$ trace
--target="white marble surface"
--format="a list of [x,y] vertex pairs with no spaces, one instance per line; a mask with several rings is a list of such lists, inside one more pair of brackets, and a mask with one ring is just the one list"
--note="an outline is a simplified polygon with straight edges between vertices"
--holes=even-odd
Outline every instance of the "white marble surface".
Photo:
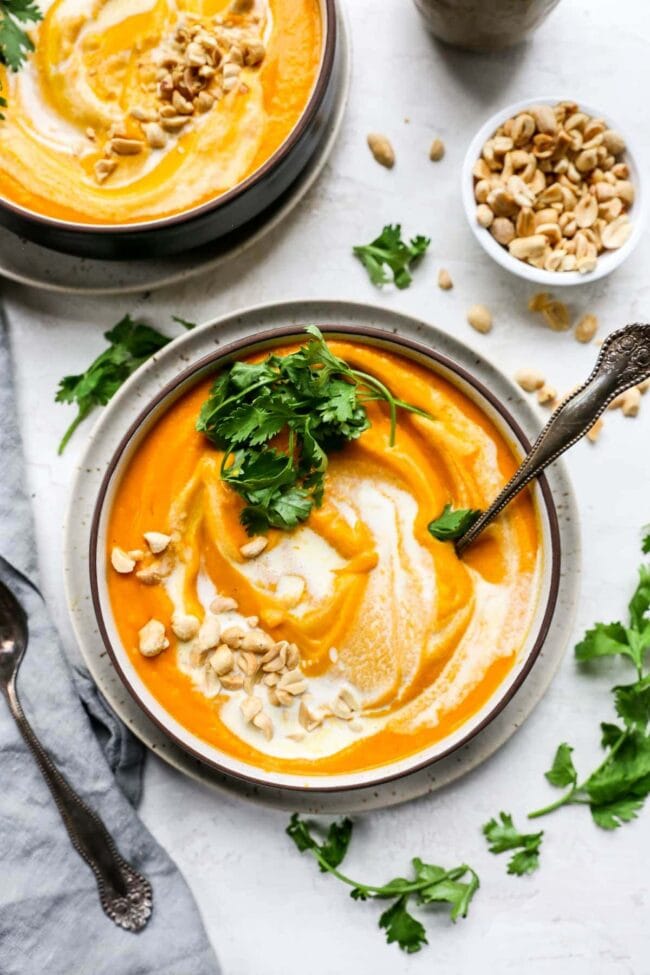
[[[479,249],[463,222],[457,174],[469,137],[489,113],[518,98],[553,92],[601,106],[627,129],[638,129],[638,143],[647,160],[650,138],[648,101],[650,24],[645,0],[564,0],[530,45],[493,58],[455,53],[437,46],[423,31],[409,0],[347,0],[354,45],[354,86],[343,134],[323,178],[288,223],[255,249],[216,273],[150,296],[110,299],[60,298],[12,286],[3,287],[17,363],[18,399],[27,455],[29,487],[34,497],[44,586],[62,630],[68,632],[61,582],[61,535],[68,483],[84,434],[82,429],[61,460],[54,447],[72,415],[51,401],[61,375],[81,370],[102,346],[101,333],[126,311],[139,312],[172,333],[171,313],[195,320],[261,300],[305,296],[335,296],[389,303],[427,318],[478,348],[509,372],[526,365],[538,365],[561,390],[570,387],[589,370],[597,350],[543,329],[525,309],[530,289],[495,267]],[[506,877],[504,859],[488,854],[478,827],[502,807],[520,815],[550,794],[542,776],[556,743],[566,738],[576,746],[578,764],[585,770],[597,754],[598,722],[610,715],[608,688],[624,672],[613,664],[596,677],[580,676],[569,653],[544,702],[512,741],[482,769],[437,796],[360,820],[349,860],[350,873],[380,880],[402,873],[413,854],[448,865],[465,859],[478,869],[483,883],[468,919],[453,926],[440,914],[427,919],[430,947],[410,958],[382,942],[376,905],[353,904],[344,890],[297,853],[282,833],[288,817],[214,795],[149,759],[142,816],[187,875],[227,975],[333,975],[337,973],[493,972],[534,975],[644,975],[650,971],[647,947],[649,815],[611,835],[596,829],[583,808],[564,810],[548,820],[542,867],[531,879]],[[575,637],[593,620],[619,617],[634,583],[640,525],[649,520],[647,451],[650,401],[635,421],[610,414],[599,445],[579,444],[567,459],[582,505],[585,575]],[[378,294],[350,254],[350,245],[370,239],[385,222],[400,220],[407,232],[431,234],[431,252],[406,293]],[[574,312],[594,311],[604,331],[650,314],[649,246],[647,234],[635,256],[611,279],[574,290],[569,297]],[[392,137],[399,162],[390,174],[374,165],[365,146],[365,133],[374,128]],[[496,324],[489,337],[477,336],[464,322],[465,309],[476,300],[490,305]],[[435,166],[428,161],[427,148],[434,132],[446,140],[447,156]],[[441,264],[450,269],[456,287],[449,294],[437,290],[434,273]]]

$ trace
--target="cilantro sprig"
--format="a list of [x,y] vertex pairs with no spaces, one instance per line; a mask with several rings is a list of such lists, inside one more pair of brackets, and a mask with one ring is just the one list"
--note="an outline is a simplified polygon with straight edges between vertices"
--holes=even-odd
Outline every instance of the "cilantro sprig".
[[479,879],[475,871],[466,864],[447,870],[439,866],[425,863],[419,857],[412,860],[413,877],[409,878],[398,877],[381,886],[365,884],[351,879],[338,869],[346,855],[352,835],[353,823],[348,818],[333,823],[325,830],[320,830],[315,823],[302,820],[298,814],[294,814],[286,831],[300,852],[308,851],[317,861],[322,872],[327,872],[351,888],[351,897],[355,900],[390,900],[394,902],[380,915],[378,925],[385,931],[387,943],[396,943],[406,953],[415,953],[428,943],[424,926],[408,909],[412,899],[421,906],[446,903],[450,908],[449,918],[454,922],[460,917],[466,917],[472,900],[479,887]]
[[483,826],[483,833],[489,845],[489,852],[496,854],[505,852],[516,851],[508,861],[507,872],[512,875],[522,876],[533,872],[539,867],[539,853],[543,836],[543,832],[524,834],[518,831],[514,825],[512,816],[502,811],[497,819],[493,818]]
[[442,513],[428,524],[428,530],[433,538],[442,541],[456,540],[463,536],[481,515],[481,511],[474,509],[453,509],[451,504],[446,504]]
[[[581,663],[596,663],[604,658],[618,657],[630,662],[635,668],[635,681],[612,687],[613,703],[619,721],[601,723],[601,745],[605,756],[593,772],[581,778],[574,763],[572,746],[563,741],[556,750],[552,764],[544,776],[551,785],[564,791],[557,800],[528,814],[528,819],[537,819],[568,805],[583,805],[589,808],[594,822],[603,829],[612,830],[636,819],[650,793],[650,673],[647,669],[647,658],[650,647],[650,565],[642,564],[639,569],[639,580],[628,607],[628,622],[596,623],[575,647],[576,658]],[[519,834],[510,815],[501,812],[500,821],[493,819],[482,828],[492,852],[497,853],[510,849],[520,848],[508,865],[508,873],[522,874],[538,867],[542,834]],[[645,529],[642,547],[644,554],[650,550],[650,535]]]
[[430,238],[419,235],[406,242],[401,238],[401,225],[385,225],[381,234],[369,244],[353,246],[353,253],[363,263],[373,284],[380,286],[393,282],[398,289],[406,289],[413,280],[410,272],[420,261],[430,245]]
[[565,805],[576,804],[588,805],[595,822],[604,829],[613,829],[636,818],[650,792],[650,676],[645,667],[647,652],[650,648],[650,565],[640,565],[638,583],[628,607],[628,622],[597,623],[575,648],[576,658],[582,662],[594,662],[606,657],[618,656],[630,661],[636,670],[636,680],[632,683],[615,686],[612,691],[618,723],[604,722],[601,726],[601,744],[605,752],[602,763],[581,781],[572,759],[572,748],[565,742],[558,747],[551,769],[545,775],[552,785],[566,790],[558,800],[530,814],[530,818],[541,817]]
[[200,412],[196,427],[224,452],[220,476],[247,502],[241,513],[241,521],[250,534],[257,534],[270,528],[290,529],[306,519],[313,507],[322,505],[329,453],[358,438],[370,425],[365,404],[378,400],[386,404],[390,419],[389,445],[395,444],[398,409],[425,416],[429,414],[398,398],[376,377],[355,369],[331,352],[318,328],[311,326],[306,329],[310,339],[297,351],[285,356],[270,355],[260,363],[236,362],[218,376]]
[[65,433],[58,447],[58,454],[62,453],[76,429],[95,407],[106,405],[122,385],[137,368],[171,340],[153,328],[127,315],[103,336],[110,344],[90,365],[83,374],[66,376],[60,381],[55,398],[56,402],[73,404],[77,405],[77,415]]
[[29,53],[33,52],[35,46],[25,31],[24,26],[38,22],[42,19],[42,14],[35,0],[0,0],[0,61],[12,70],[17,71],[22,67]]
[[[42,19],[42,14],[34,0],[0,0],[0,62],[14,72],[20,70],[29,54],[34,50],[34,44],[24,29],[26,25],[33,24]],[[5,98],[0,96],[0,108],[5,108],[7,103]],[[5,117],[0,112],[0,120]]]

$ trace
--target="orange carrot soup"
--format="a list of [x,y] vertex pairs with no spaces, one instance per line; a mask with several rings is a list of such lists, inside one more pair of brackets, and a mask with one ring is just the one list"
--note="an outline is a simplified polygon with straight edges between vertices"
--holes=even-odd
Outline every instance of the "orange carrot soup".
[[318,73],[322,49],[322,24],[318,0],[47,0],[39,4],[45,17],[32,33],[37,51],[18,75],[0,69],[0,80],[8,105],[0,130],[0,195],[34,212],[61,219],[96,224],[120,224],[149,220],[183,212],[230,191],[265,163],[289,136],[306,107]]
[[[192,733],[225,754],[267,771],[315,775],[342,774],[385,765],[412,755],[450,735],[484,707],[511,670],[528,636],[539,597],[542,555],[541,532],[533,496],[524,491],[460,560],[451,543],[434,539],[427,526],[449,502],[456,508],[485,508],[518,466],[512,447],[481,408],[449,382],[398,354],[343,339],[327,347],[352,367],[371,375],[428,416],[400,410],[394,446],[390,446],[390,414],[384,402],[367,401],[368,428],[340,449],[329,451],[322,504],[292,530],[272,529],[251,538],[240,522],[244,500],[221,478],[222,453],[195,425],[213,380],[201,382],[168,409],[143,438],[117,487],[109,522],[106,557],[110,602],[120,638],[143,682],[168,713]],[[290,346],[275,353],[283,357],[298,347]]]

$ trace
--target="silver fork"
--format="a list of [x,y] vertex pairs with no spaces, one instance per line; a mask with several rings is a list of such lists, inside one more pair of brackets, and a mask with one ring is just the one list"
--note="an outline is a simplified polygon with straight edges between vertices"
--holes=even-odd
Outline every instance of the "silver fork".
[[43,748],[26,719],[17,694],[16,678],[28,644],[28,624],[25,612],[11,591],[0,580],[0,688],[22,735],[33,754],[52,794],[74,847],[90,867],[96,878],[102,909],[117,926],[136,934],[145,927],[152,913],[152,890],[149,881],[131,866],[119,853],[112,838],[100,818],[83,801],[55,766]]

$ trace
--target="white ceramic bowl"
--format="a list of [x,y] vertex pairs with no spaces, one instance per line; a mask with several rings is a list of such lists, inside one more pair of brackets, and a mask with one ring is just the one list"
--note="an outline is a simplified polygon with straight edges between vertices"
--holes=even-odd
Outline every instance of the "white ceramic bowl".
[[511,256],[507,248],[499,244],[487,229],[480,226],[476,220],[476,201],[474,195],[474,181],[472,170],[486,140],[492,136],[498,127],[508,119],[532,105],[542,104],[555,105],[559,102],[571,100],[568,96],[539,96],[528,98],[507,106],[489,118],[472,139],[466,154],[462,170],[462,200],[468,222],[477,240],[489,256],[505,269],[525,280],[548,287],[553,287],[585,284],[607,276],[624,262],[637,245],[642,234],[645,215],[643,186],[638,158],[628,134],[607,113],[581,101],[576,100],[582,110],[594,117],[605,119],[609,126],[623,135],[627,148],[623,158],[630,170],[630,178],[636,190],[635,200],[629,214],[634,229],[624,245],[617,250],[603,252],[598,258],[597,266],[592,272],[585,274],[578,272],[556,272],[535,268],[526,262]]

